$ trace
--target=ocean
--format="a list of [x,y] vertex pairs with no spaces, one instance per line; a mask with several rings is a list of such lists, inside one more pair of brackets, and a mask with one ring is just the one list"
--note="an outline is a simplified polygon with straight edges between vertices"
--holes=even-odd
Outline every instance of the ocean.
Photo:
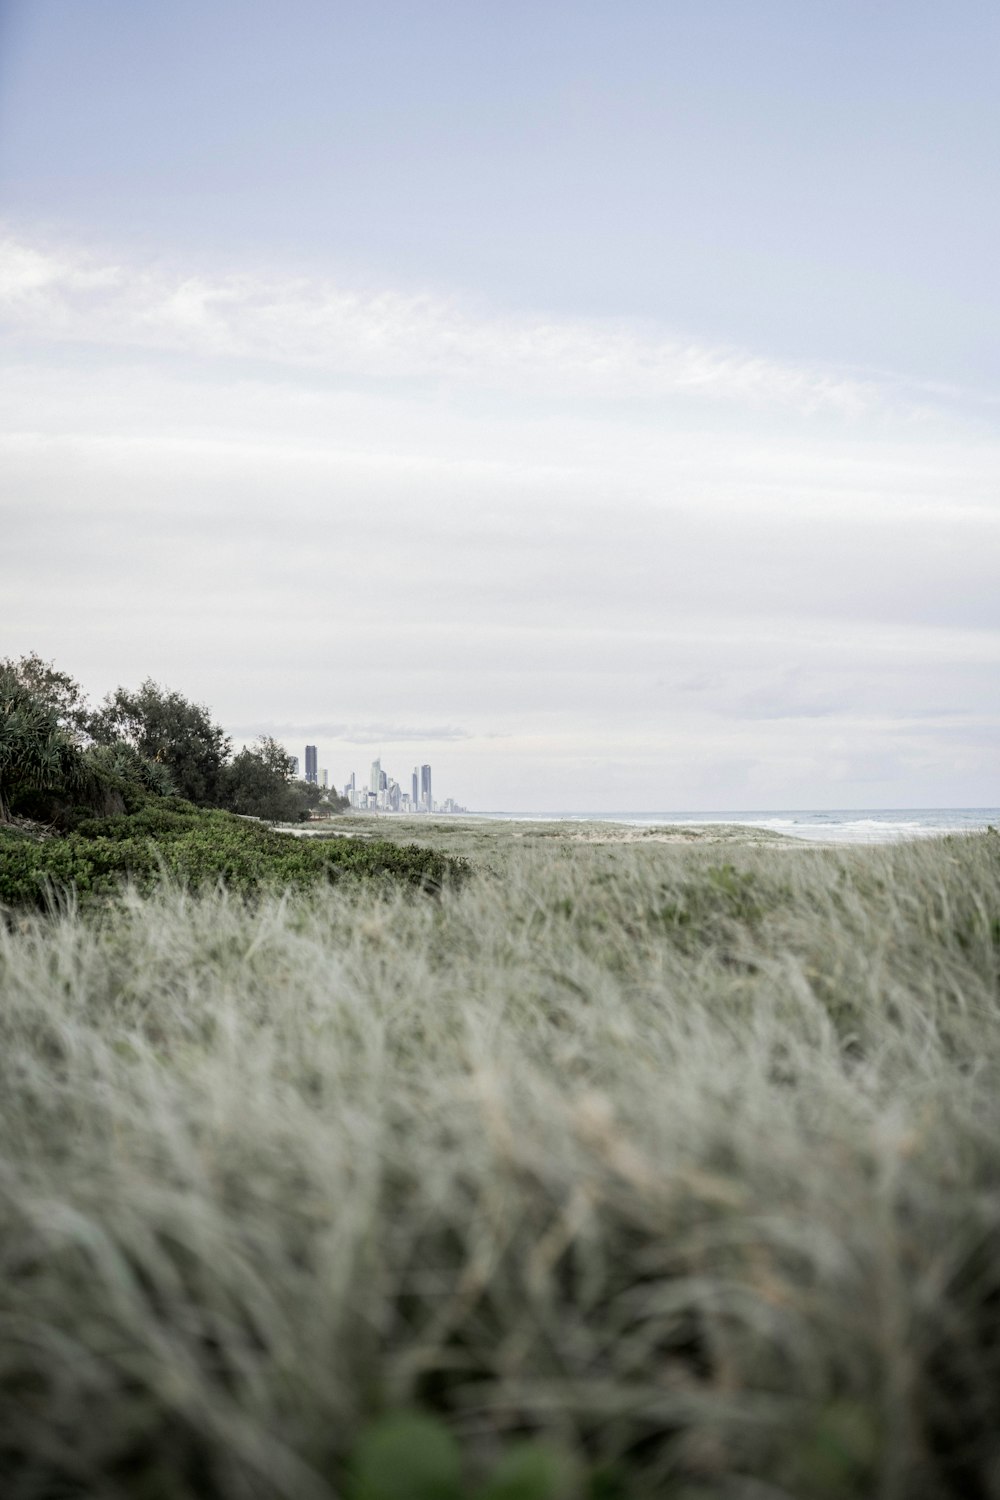
[[522,821],[605,821],[644,827],[666,824],[696,826],[723,824],[767,829],[811,842],[863,844],[887,843],[952,833],[982,831],[991,826],[1000,828],[1000,807],[981,808],[774,810],[615,812],[484,812],[475,816]]

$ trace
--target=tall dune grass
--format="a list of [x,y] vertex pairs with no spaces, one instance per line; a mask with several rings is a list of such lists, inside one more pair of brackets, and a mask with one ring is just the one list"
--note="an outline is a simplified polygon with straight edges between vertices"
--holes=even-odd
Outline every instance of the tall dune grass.
[[539,1433],[575,1459],[571,1492],[634,1496],[746,1496],[748,1500],[1000,1496],[1000,838],[988,835],[861,851],[505,843],[492,827],[490,868],[436,899],[355,888],[248,904],[218,891],[195,896],[166,888],[95,914],[12,915],[0,932],[0,1493],[18,1500],[46,1497],[335,1497],[360,1430],[380,1412],[416,1407],[440,1414],[461,1441],[470,1486],[516,1434]]

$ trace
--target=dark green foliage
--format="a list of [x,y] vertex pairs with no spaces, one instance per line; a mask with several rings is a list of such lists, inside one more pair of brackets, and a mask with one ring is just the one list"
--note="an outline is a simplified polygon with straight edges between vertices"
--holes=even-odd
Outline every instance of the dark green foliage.
[[347,798],[339,795],[333,787],[323,788],[300,780],[292,784],[305,796],[310,812],[314,812],[322,818],[348,811],[351,806]]
[[517,1443],[509,1449],[480,1493],[481,1500],[562,1500],[571,1493],[572,1477],[571,1468],[565,1456],[549,1444],[538,1441]]
[[96,779],[118,780],[126,797],[126,810],[130,810],[128,803],[129,790],[135,791],[151,793],[160,797],[175,796],[176,788],[169,769],[162,763],[146,758],[124,741],[107,745],[91,745],[83,753],[86,767]]
[[70,791],[80,784],[82,773],[80,752],[60,723],[58,710],[34,695],[21,679],[16,665],[5,663],[0,667],[0,822],[18,809],[20,799],[48,788]]
[[[461,1455],[455,1438],[441,1419],[417,1413],[396,1413],[378,1420],[361,1435],[352,1458],[347,1494],[349,1500],[564,1500],[572,1493],[582,1493],[573,1485],[572,1467],[563,1453],[543,1442],[514,1442],[484,1482],[478,1485],[463,1482]],[[587,1495],[601,1493],[588,1486]]]
[[293,822],[308,816],[308,804],[290,778],[290,759],[273,739],[262,738],[255,749],[244,749],[223,769],[221,784],[221,801],[233,812],[274,821]]
[[80,688],[73,680],[33,654],[16,661],[0,663],[0,822],[17,813],[66,830],[82,816],[132,811],[149,793],[168,795],[175,789],[167,768],[146,758],[136,748],[118,739],[104,744],[84,744],[90,717]]
[[231,744],[221,727],[212,722],[208,709],[146,679],[135,692],[120,687],[109,696],[90,722],[91,734],[102,745],[123,741],[143,757],[166,767],[179,794],[201,805],[218,805],[222,799],[224,769]]
[[426,1416],[405,1413],[390,1416],[375,1424],[364,1433],[357,1444],[348,1494],[351,1500],[461,1500],[462,1492],[460,1455],[455,1439],[443,1423]]
[[274,738],[261,736],[253,749],[244,749],[223,769],[220,802],[230,811],[275,822],[305,821],[314,810],[341,812],[349,805],[334,792],[326,792],[318,786],[291,778],[292,759]]
[[134,812],[146,793],[165,797],[176,793],[200,806],[217,807],[273,822],[305,821],[314,811],[337,814],[349,805],[334,792],[291,779],[292,760],[278,742],[266,735],[230,760],[231,743],[208,709],[146,679],[135,692],[119,687],[92,713],[77,682],[34,654],[0,663],[0,824],[16,813],[70,831],[82,815]]
[[7,905],[45,905],[53,889],[73,889],[81,898],[113,894],[125,879],[146,890],[165,875],[191,888],[222,881],[234,892],[248,895],[264,887],[306,890],[352,876],[435,889],[462,872],[463,863],[418,847],[347,839],[307,840],[276,832],[223,811],[199,809],[179,798],[148,800],[131,813],[78,820],[71,834],[39,843],[8,837],[0,829],[0,902]]
[[89,733],[90,711],[83,691],[79,684],[67,674],[58,670],[53,663],[44,661],[37,653],[31,652],[17,660],[6,659],[0,663],[0,674],[13,678],[24,692],[53,716],[58,727],[68,732],[73,739],[78,741]]

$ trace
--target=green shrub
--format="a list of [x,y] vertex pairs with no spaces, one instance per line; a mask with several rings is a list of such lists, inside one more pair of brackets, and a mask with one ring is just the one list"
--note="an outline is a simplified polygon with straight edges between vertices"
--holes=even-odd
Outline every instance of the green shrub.
[[0,904],[45,906],[53,890],[72,890],[82,897],[110,895],[126,880],[146,891],[164,875],[191,889],[221,882],[238,894],[249,895],[265,887],[303,890],[350,877],[410,885],[434,891],[463,871],[463,863],[433,851],[381,841],[368,843],[348,839],[300,840],[222,811],[199,809],[177,797],[143,802],[135,812],[78,819],[70,834],[38,843],[0,836]]
[[[461,1454],[454,1435],[441,1419],[419,1413],[393,1413],[372,1424],[359,1438],[352,1458],[347,1492],[348,1500],[565,1500],[571,1492],[579,1493],[579,1487],[574,1485],[571,1465],[560,1451],[546,1443],[523,1441],[512,1444],[483,1484],[471,1486],[463,1482]],[[588,1499],[595,1491],[588,1486]]]

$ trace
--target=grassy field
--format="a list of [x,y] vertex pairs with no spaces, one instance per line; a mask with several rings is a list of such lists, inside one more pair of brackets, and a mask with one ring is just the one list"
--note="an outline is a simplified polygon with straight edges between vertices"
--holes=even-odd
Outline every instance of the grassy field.
[[761,847],[788,846],[791,841],[781,834],[744,825],[631,826],[600,821],[537,820],[509,821],[474,815],[438,816],[360,813],[286,826],[286,830],[308,838],[333,839],[346,835],[366,841],[389,839],[400,843],[420,845],[438,853],[476,858],[480,864],[502,862],[515,852],[551,847],[554,843],[571,849],[581,844],[623,847],[635,844],[713,845],[720,844]]
[[[1000,1491],[1000,841],[990,834],[886,848],[820,849],[731,834],[669,841],[598,828],[380,820],[376,832],[467,856],[474,875],[438,893],[354,884],[247,899],[164,887],[89,910],[13,911],[0,926],[0,1489],[5,1497],[431,1500],[645,1497],[834,1500],[993,1500]],[[434,1418],[437,1428],[378,1428],[380,1417],[416,1410]]]

